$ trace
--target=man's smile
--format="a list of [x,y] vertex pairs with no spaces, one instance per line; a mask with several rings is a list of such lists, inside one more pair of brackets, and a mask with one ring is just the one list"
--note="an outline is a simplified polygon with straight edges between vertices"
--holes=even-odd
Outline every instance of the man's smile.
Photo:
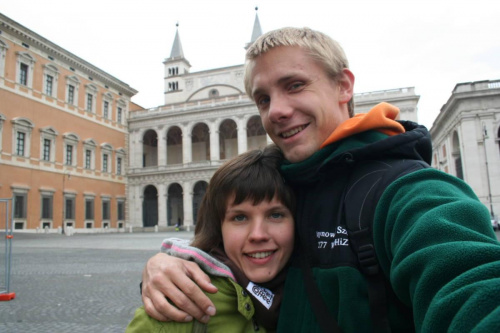
[[287,138],[292,136],[300,132],[305,129],[308,125],[308,124],[306,125],[302,125],[293,129],[283,132],[279,135],[283,138]]

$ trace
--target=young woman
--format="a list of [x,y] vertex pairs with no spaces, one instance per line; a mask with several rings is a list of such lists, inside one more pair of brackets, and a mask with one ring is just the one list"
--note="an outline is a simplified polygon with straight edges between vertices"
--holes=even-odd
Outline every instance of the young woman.
[[293,214],[295,203],[292,191],[283,181],[278,169],[283,156],[277,147],[270,146],[262,150],[249,151],[231,160],[217,170],[210,182],[199,210],[194,239],[190,246],[181,240],[167,239],[162,245],[162,250],[166,253],[195,261],[210,275],[211,281],[219,290],[216,294],[208,294],[217,309],[216,315],[206,324],[196,321],[182,323],[176,322],[161,322],[148,316],[143,307],[139,308],[127,329],[126,333],[145,332],[265,332],[274,331],[276,327],[285,275],[284,269],[293,251],[294,239]]

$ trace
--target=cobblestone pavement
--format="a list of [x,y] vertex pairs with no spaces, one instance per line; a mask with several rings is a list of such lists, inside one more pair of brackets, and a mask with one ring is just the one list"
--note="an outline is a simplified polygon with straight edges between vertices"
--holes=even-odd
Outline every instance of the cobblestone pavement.
[[[139,284],[143,267],[148,258],[158,252],[162,240],[167,237],[192,238],[192,232],[159,233],[81,234],[70,236],[51,234],[35,234],[15,233],[12,245],[12,258],[10,291],[16,293],[16,298],[10,301],[0,302],[0,332],[5,333],[17,332],[64,333],[94,332],[99,333],[123,332],[131,319],[136,308],[142,304],[139,291]],[[4,255],[5,247],[4,243],[0,241],[0,265],[1,282],[5,283]]]
[[[139,285],[142,270],[147,259],[157,253],[162,240],[168,237],[175,237],[188,239],[193,236],[190,232],[169,233],[97,234],[67,236],[51,234],[14,234],[13,245],[11,283],[11,292],[15,292],[16,299],[0,303],[0,333],[36,332],[41,333],[106,333],[123,332],[131,319],[136,308],[142,304],[139,292]],[[0,242],[0,286],[3,281],[4,269],[4,243]],[[500,238],[500,231],[496,231],[497,238]],[[0,233],[1,240],[6,238]]]

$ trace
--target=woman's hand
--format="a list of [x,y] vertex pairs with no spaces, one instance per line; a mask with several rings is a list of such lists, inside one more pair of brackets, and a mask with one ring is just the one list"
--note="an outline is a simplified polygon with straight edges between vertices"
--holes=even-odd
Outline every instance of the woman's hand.
[[210,293],[217,293],[217,288],[211,282],[209,276],[202,271],[196,263],[171,256],[164,253],[159,253],[149,259],[143,272],[142,279],[142,298],[146,312],[152,317],[161,321],[170,321],[185,322],[193,320],[193,317],[204,323],[208,322],[211,316],[215,315],[216,310],[213,303],[204,293],[202,289]]

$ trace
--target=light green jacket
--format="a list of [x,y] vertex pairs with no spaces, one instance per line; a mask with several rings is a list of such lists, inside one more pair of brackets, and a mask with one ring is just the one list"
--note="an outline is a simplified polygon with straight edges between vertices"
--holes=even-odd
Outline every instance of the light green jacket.
[[254,307],[252,301],[246,291],[239,285],[229,278],[211,276],[211,282],[218,288],[218,292],[214,294],[207,294],[214,304],[217,311],[216,315],[211,318],[208,324],[203,324],[195,320],[187,323],[171,322],[161,322],[147,315],[143,307],[137,309],[134,317],[126,329],[126,333],[144,333],[148,332],[161,333],[167,332],[182,333],[194,332],[198,333],[205,332],[219,332],[223,333],[236,332],[253,332],[266,333],[265,327],[257,326],[252,319],[254,312]]
[[268,332],[264,327],[258,326],[254,319],[255,308],[247,291],[235,281],[234,276],[229,267],[203,251],[189,246],[188,241],[171,238],[163,241],[161,251],[171,255],[196,262],[210,276],[211,282],[218,288],[218,292],[214,294],[206,293],[213,303],[216,309],[216,315],[211,318],[208,324],[203,324],[195,320],[191,322],[184,323],[174,322],[161,322],[148,316],[143,307],[136,310],[135,315],[127,328],[125,333],[145,333],[150,332],[159,333],[168,332],[181,333],[194,332],[198,333],[207,332],[255,332],[264,333]]

